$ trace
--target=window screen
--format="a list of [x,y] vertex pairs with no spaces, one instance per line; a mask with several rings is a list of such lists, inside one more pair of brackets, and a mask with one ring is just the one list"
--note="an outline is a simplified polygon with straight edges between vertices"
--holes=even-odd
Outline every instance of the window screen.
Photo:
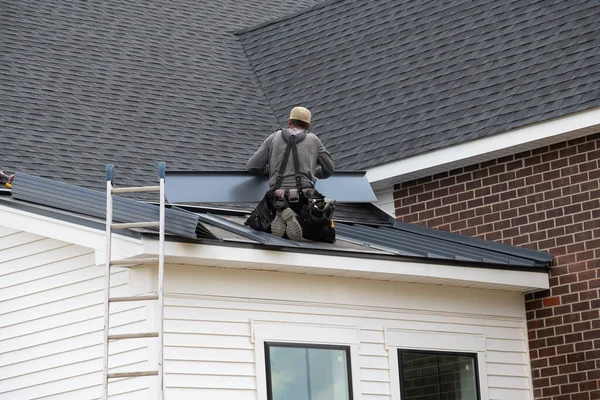
[[267,373],[267,391],[269,400],[352,400],[349,348],[336,346],[265,343],[265,353]]
[[479,391],[477,377],[477,362],[474,354],[441,353],[399,350],[399,363],[402,400],[479,400]]

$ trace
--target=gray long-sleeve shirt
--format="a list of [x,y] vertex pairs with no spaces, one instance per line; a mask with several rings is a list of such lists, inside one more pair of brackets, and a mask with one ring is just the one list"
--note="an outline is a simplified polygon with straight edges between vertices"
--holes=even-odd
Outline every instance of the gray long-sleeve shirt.
[[[303,187],[314,187],[315,183],[317,179],[325,179],[332,175],[335,170],[334,163],[331,155],[325,148],[318,137],[312,133],[308,132],[304,140],[297,144],[299,161],[299,171],[301,178]],[[276,182],[287,144],[283,138],[282,131],[278,130],[265,139],[261,146],[248,161],[246,166],[248,171],[258,173],[264,172],[266,166],[269,173],[269,182],[270,188],[273,188]],[[282,188],[296,188],[293,155],[291,152],[283,175]],[[292,134],[297,133],[291,129],[290,130]]]

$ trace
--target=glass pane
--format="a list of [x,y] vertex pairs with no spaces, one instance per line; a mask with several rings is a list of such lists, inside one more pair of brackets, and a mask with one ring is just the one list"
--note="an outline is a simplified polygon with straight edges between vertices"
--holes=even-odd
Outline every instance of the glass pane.
[[438,358],[440,374],[440,382],[441,400],[477,400],[474,359],[472,357],[440,355]]
[[306,350],[301,348],[279,347],[270,347],[271,384],[273,400],[303,400],[308,399],[308,395],[306,359]]
[[437,355],[425,354],[405,353],[402,358],[403,362],[402,368],[403,374],[403,384],[405,396],[402,399],[409,400],[441,400],[439,390],[439,384],[437,364]]
[[403,386],[406,400],[477,400],[475,361],[473,357],[466,356],[440,355],[433,353],[402,353],[402,362]]
[[346,354],[346,350],[338,349],[314,349],[270,346],[271,384],[273,400],[349,400],[349,387]]

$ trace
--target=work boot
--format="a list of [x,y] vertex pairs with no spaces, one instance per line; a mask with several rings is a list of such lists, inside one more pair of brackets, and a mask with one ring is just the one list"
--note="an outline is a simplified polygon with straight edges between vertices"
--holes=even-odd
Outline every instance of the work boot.
[[289,239],[295,241],[301,241],[303,236],[302,228],[298,220],[297,221],[297,216],[295,212],[290,208],[286,208],[282,213],[283,218],[286,224],[286,229],[285,231]]
[[276,215],[274,219],[271,223],[271,228],[272,234],[279,237],[283,237],[286,232],[286,223],[282,216],[282,212],[281,210],[277,210]]

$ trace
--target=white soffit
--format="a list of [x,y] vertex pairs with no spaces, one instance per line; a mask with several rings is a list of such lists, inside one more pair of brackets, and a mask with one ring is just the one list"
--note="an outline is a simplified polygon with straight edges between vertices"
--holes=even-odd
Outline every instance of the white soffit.
[[600,107],[582,112],[530,125],[491,136],[432,151],[367,169],[367,178],[375,190],[406,181],[465,166],[548,145],[583,136],[600,131]]

